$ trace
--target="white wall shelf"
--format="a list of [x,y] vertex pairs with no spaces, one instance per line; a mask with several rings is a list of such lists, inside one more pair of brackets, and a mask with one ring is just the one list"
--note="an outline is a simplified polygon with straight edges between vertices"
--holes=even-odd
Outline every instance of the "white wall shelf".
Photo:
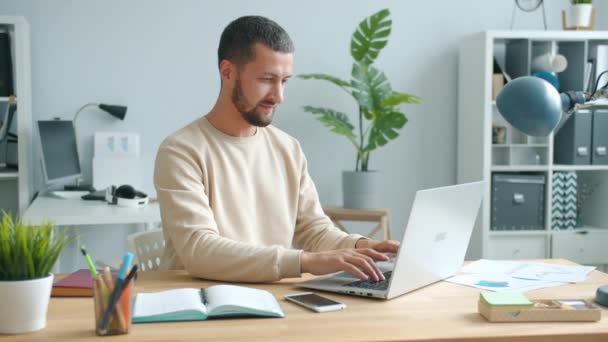
[[549,232],[545,230],[536,230],[530,231],[518,230],[515,230],[511,231],[490,231],[489,234],[491,237],[498,236],[544,236],[548,235]]
[[[487,183],[480,212],[467,254],[467,259],[487,258],[510,259],[557,257],[566,257],[579,262],[600,265],[608,264],[608,214],[608,165],[554,165],[554,135],[539,138],[527,136],[510,125],[501,115],[492,97],[494,57],[504,70],[513,78],[531,75],[531,62],[535,57],[550,51],[562,54],[568,59],[568,68],[558,76],[563,91],[585,89],[584,70],[592,50],[598,45],[608,45],[608,31],[581,32],[563,31],[486,31],[467,37],[460,46],[459,65],[457,183],[483,180]],[[533,174],[545,176],[542,210],[543,220],[542,230],[491,230],[493,190],[492,177],[496,173]],[[587,197],[577,210],[584,225],[574,230],[560,231],[552,230],[552,174],[559,171],[576,171],[578,176],[579,188],[586,187]]]
[[608,165],[557,165],[557,164],[552,166],[553,171],[608,171]]
[[[33,155],[31,146],[32,134],[30,55],[30,49],[29,26],[23,16],[0,16],[0,28],[9,33],[13,72],[14,91],[17,101],[16,119],[12,132],[17,134],[18,138],[17,148],[18,170],[14,172],[0,172],[0,209],[13,214],[23,215],[30,203],[32,196],[32,186],[33,178],[32,165]],[[0,97],[0,102],[8,102],[9,97]],[[3,143],[2,148],[6,147]]]
[[0,172],[0,180],[17,179],[18,179],[18,172]]
[[535,143],[528,144],[521,144],[515,143],[517,144],[492,144],[493,149],[494,148],[520,148],[537,147],[548,148],[549,144],[533,144]]
[[502,172],[544,172],[549,170],[549,167],[546,165],[511,165],[505,166],[495,165],[491,167],[491,171]]

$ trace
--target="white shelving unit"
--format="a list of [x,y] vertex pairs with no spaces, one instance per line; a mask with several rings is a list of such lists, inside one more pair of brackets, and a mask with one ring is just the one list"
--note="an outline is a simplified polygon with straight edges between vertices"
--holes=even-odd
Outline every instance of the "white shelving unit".
[[[596,44],[608,44],[608,32],[538,31],[487,31],[470,36],[462,42],[460,49],[459,71],[458,136],[457,178],[459,183],[484,179],[487,183],[484,199],[466,258],[514,259],[537,258],[566,258],[586,264],[608,265],[608,180],[608,165],[553,165],[554,136],[539,138],[527,136],[508,124],[500,114],[492,97],[492,85],[493,63],[495,56],[512,78],[531,74],[531,59],[548,51],[561,53],[569,60],[568,68],[558,75],[562,90],[584,90],[584,72],[589,53]],[[492,174],[499,173],[521,173],[545,175],[544,226],[543,230],[497,231],[491,230]],[[584,226],[568,231],[551,231],[551,202],[552,176],[555,171],[576,171],[580,182],[593,182],[598,186],[581,208]],[[503,126],[507,130],[502,144],[493,144],[493,126]]]
[[[32,197],[32,153],[31,149],[32,133],[31,91],[29,26],[25,19],[19,16],[0,16],[0,30],[4,31],[9,33],[12,58],[14,88],[17,102],[16,120],[13,125],[12,132],[18,134],[18,170],[3,169],[0,173],[0,209],[9,212],[21,215],[26,211]],[[9,102],[9,97],[0,97],[0,102]],[[0,148],[4,149],[5,145],[0,143]]]

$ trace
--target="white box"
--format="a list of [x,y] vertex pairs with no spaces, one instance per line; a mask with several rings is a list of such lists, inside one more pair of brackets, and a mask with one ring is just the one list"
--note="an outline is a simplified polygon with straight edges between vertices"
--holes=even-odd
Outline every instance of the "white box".
[[94,132],[94,157],[134,157],[136,158],[140,156],[140,137],[138,133],[128,132]]

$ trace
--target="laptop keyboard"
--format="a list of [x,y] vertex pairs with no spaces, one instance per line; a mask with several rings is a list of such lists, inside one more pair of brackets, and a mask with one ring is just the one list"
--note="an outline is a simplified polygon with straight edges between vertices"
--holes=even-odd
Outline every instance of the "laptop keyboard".
[[385,277],[385,280],[376,282],[369,279],[364,281],[360,280],[342,285],[348,287],[353,287],[367,289],[383,291],[387,290],[392,272],[393,271],[388,271],[383,273]]

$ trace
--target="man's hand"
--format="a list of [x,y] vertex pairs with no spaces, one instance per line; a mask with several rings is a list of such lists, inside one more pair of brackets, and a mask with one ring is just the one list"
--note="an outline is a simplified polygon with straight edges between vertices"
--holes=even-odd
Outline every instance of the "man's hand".
[[322,275],[342,271],[348,272],[362,280],[367,280],[369,276],[373,281],[385,280],[384,276],[379,268],[374,261],[387,261],[389,258],[385,255],[371,248],[358,248],[356,249],[346,249],[322,252],[302,252],[300,260],[302,273],[311,273],[315,275]]
[[386,253],[397,254],[400,246],[400,242],[395,240],[385,240],[381,241],[368,239],[359,239],[354,247],[357,249],[364,248],[372,249],[378,252],[382,253]]

